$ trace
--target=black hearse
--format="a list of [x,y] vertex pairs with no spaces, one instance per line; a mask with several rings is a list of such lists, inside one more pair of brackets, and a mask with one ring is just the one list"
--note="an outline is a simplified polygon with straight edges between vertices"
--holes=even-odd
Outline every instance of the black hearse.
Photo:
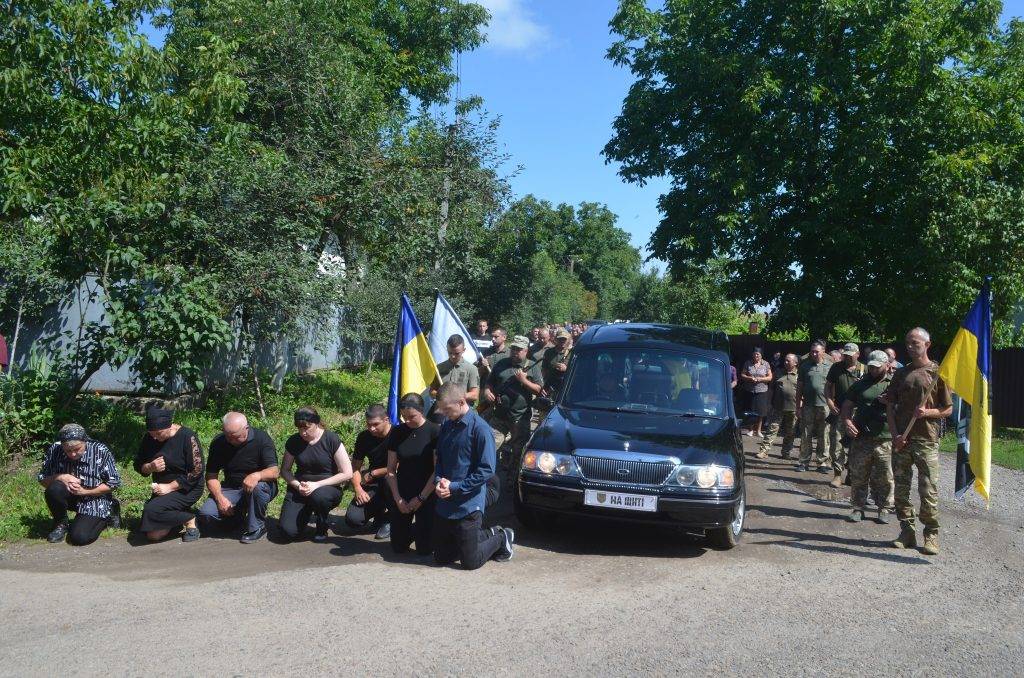
[[661,324],[627,323],[593,326],[577,341],[564,384],[551,411],[535,432],[520,457],[514,503],[517,517],[527,528],[547,523],[550,514],[567,513],[675,525],[694,532],[704,531],[713,546],[731,549],[741,537],[745,514],[745,487],[742,445],[731,395],[728,339],[724,332]]

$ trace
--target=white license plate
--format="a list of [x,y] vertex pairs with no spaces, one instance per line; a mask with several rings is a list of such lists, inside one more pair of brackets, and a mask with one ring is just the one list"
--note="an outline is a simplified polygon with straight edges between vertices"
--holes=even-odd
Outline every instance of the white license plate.
[[608,492],[597,490],[585,490],[584,505],[610,508],[651,512],[657,512],[657,496]]

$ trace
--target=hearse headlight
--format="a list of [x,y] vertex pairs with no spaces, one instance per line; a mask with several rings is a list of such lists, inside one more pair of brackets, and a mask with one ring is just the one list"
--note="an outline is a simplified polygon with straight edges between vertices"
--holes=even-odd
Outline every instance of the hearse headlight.
[[567,476],[580,476],[578,466],[574,458],[570,455],[538,451],[528,451],[523,455],[522,469],[537,471],[548,475]]
[[718,488],[729,489],[735,487],[735,471],[731,468],[712,464],[710,465],[681,465],[677,467],[675,474],[675,480],[678,485],[686,487],[695,486],[704,489]]

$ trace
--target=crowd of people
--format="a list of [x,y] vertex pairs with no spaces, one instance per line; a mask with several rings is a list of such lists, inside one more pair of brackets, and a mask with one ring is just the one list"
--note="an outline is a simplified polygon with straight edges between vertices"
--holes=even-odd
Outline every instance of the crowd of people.
[[[183,542],[197,541],[205,531],[237,530],[241,543],[253,543],[267,536],[267,509],[284,485],[284,499],[278,520],[280,536],[287,541],[300,539],[312,525],[314,542],[327,541],[332,512],[340,505],[347,484],[354,495],[343,517],[350,530],[372,532],[377,539],[388,540],[394,552],[430,555],[439,563],[459,562],[471,570],[490,560],[506,561],[512,558],[515,534],[511,527],[483,527],[484,512],[500,497],[497,449],[521,447],[529,435],[536,401],[554,393],[567,368],[573,339],[586,330],[585,325],[535,327],[529,336],[507,336],[505,329],[480,320],[471,338],[482,357],[476,364],[463,359],[467,347],[462,334],[447,339],[448,359],[438,365],[443,383],[431,391],[432,403],[429,407],[422,394],[406,393],[399,401],[401,422],[393,425],[383,404],[371,405],[365,412],[365,428],[358,435],[350,452],[337,433],[324,427],[315,407],[300,407],[294,414],[295,433],[286,440],[280,461],[275,443],[266,431],[250,426],[245,413],[229,412],[223,416],[221,433],[211,440],[206,458],[197,433],[173,421],[173,411],[151,407],[145,414],[146,430],[132,463],[136,472],[150,479],[151,496],[145,503],[138,529],[151,542],[179,533]],[[47,541],[86,545],[96,540],[104,528],[121,526],[121,510],[115,492],[123,482],[110,449],[78,424],[66,424],[46,452],[38,478],[54,523]]]
[[759,347],[737,373],[737,410],[749,415],[746,435],[763,436],[755,457],[764,460],[781,432],[781,459],[791,459],[796,438],[801,442],[795,470],[832,473],[831,486],[839,488],[845,481],[851,488],[849,521],[858,522],[865,518],[870,495],[878,523],[888,523],[887,513],[896,513],[901,531],[892,544],[899,549],[917,547],[916,515],[910,496],[913,471],[916,467],[921,505],[919,518],[924,527],[922,551],[932,555],[939,553],[937,497],[939,443],[944,422],[953,410],[950,390],[938,375],[938,364],[929,359],[930,335],[922,328],[914,328],[905,336],[909,365],[901,364],[892,348],[868,351],[866,365],[860,361],[860,348],[851,341],[830,352],[823,340],[813,341],[806,356],[775,353],[768,362]]
[[[587,330],[586,324],[538,325],[528,335],[509,336],[504,328],[479,320],[470,336],[480,360],[468,361],[466,339],[459,333],[446,339],[448,358],[438,365],[442,383],[431,391],[432,406],[418,393],[405,394],[398,403],[402,423],[392,424],[383,405],[370,406],[351,453],[337,434],[325,428],[314,406],[294,412],[295,433],[287,439],[281,463],[274,443],[265,431],[250,426],[244,413],[228,411],[204,461],[198,434],[173,422],[173,412],[155,407],[146,412],[146,430],[134,460],[135,471],[153,480],[139,528],[150,541],[160,540],[179,530],[183,541],[196,541],[205,530],[234,528],[243,544],[258,541],[267,534],[267,509],[284,481],[285,495],[278,522],[284,540],[300,539],[312,523],[314,541],[326,541],[333,511],[341,504],[344,486],[351,485],[353,496],[343,519],[352,530],[372,532],[399,553],[410,551],[473,570],[490,560],[507,561],[513,556],[514,529],[500,526],[483,528],[485,510],[500,496],[499,463],[514,460],[564,380],[575,340]],[[937,489],[938,447],[942,421],[951,411],[950,392],[937,375],[938,365],[928,358],[929,335],[917,327],[905,337],[911,364],[902,366],[892,351],[870,350],[866,366],[854,342],[830,353],[824,341],[814,341],[805,356],[775,354],[769,361],[758,348],[740,370],[732,369],[738,414],[747,419],[747,435],[763,437],[755,457],[764,459],[781,433],[781,458],[789,459],[799,436],[798,471],[832,472],[832,486],[841,486],[844,470],[851,488],[851,521],[864,520],[870,495],[880,523],[894,510],[902,526],[895,547],[916,547],[916,515],[909,497],[913,467],[917,467],[925,553],[938,553]],[[110,450],[78,424],[67,424],[47,452],[39,476],[54,523],[49,542],[92,543],[106,527],[120,525],[120,506],[113,493],[122,482]],[[205,491],[208,498],[193,512]]]

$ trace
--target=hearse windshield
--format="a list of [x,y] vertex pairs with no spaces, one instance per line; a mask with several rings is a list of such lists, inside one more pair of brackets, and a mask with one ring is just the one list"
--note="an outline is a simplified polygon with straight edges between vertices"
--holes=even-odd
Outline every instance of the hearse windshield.
[[725,417],[727,412],[726,401],[729,391],[725,378],[725,364],[720,360],[692,355],[682,351],[621,348],[583,350],[575,356],[572,370],[560,404],[566,407],[601,410],[661,413],[680,416]]

